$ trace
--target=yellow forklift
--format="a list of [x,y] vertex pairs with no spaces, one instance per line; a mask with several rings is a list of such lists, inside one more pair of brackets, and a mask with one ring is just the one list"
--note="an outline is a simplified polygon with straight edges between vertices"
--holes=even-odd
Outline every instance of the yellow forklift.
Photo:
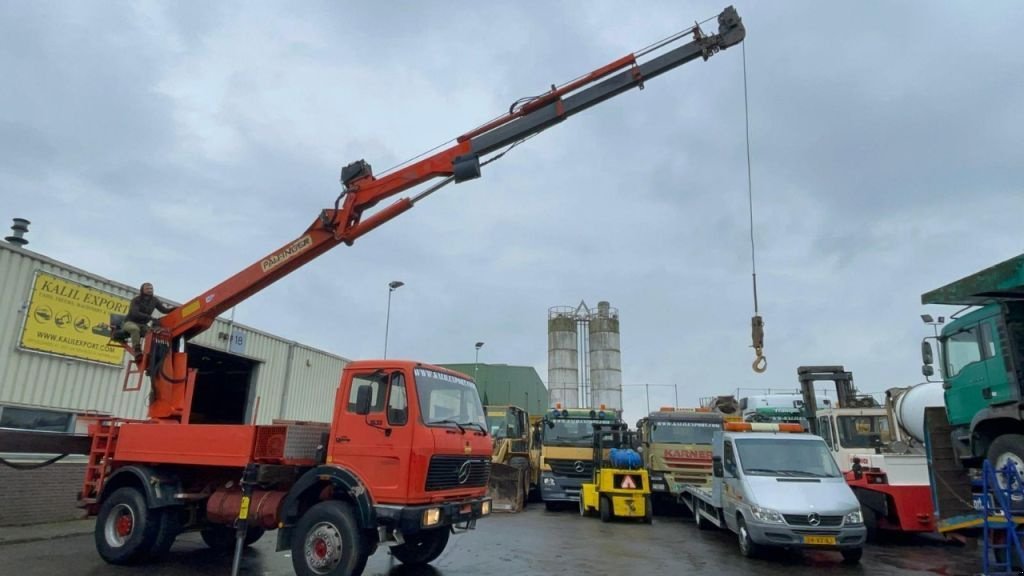
[[599,514],[602,521],[607,522],[614,518],[638,518],[649,525],[653,518],[649,477],[639,453],[634,449],[634,432],[628,431],[628,424],[621,423],[593,423],[593,466],[592,481],[581,485],[580,506],[580,516]]

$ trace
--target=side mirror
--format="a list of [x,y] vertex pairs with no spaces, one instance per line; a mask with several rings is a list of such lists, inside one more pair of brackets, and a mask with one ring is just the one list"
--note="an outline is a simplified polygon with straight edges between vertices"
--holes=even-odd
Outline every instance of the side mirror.
[[930,342],[926,341],[923,341],[921,347],[922,359],[924,366],[931,366],[934,362],[933,355],[933,351]]
[[931,377],[936,373],[933,366],[929,364],[922,365],[922,374],[927,377]]
[[369,414],[372,400],[372,390],[370,386],[365,384],[360,386],[357,391],[356,406],[355,414],[364,415]]
[[722,460],[720,456],[713,456],[712,460],[713,468],[713,476],[717,478],[722,478],[724,473]]

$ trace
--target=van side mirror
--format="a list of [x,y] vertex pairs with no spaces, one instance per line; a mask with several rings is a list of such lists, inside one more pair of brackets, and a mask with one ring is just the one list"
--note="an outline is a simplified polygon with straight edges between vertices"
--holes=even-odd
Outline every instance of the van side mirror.
[[372,400],[372,390],[370,386],[365,384],[360,386],[357,391],[356,406],[355,414],[364,415],[369,414]]
[[722,459],[721,456],[713,456],[712,460],[713,468],[713,476],[720,479],[724,475]]

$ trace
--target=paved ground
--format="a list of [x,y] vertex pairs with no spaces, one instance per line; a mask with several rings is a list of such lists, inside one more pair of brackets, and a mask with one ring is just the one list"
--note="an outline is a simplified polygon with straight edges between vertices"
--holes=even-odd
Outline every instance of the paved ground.
[[[454,576],[550,575],[569,576],[573,574],[628,575],[637,573],[740,575],[819,575],[825,570],[846,574],[895,575],[964,575],[980,573],[979,555],[975,550],[919,538],[907,543],[868,547],[860,566],[843,566],[837,553],[772,554],[768,559],[748,560],[739,557],[735,539],[726,532],[700,532],[686,519],[657,516],[653,525],[625,523],[602,524],[597,518],[581,518],[574,512],[552,513],[535,504],[527,512],[515,515],[499,514],[481,522],[476,531],[454,537],[443,555],[428,570],[410,570],[395,561],[382,549],[369,561],[365,574],[393,576],[415,574]],[[169,558],[159,564],[140,569],[107,566],[96,554],[91,533],[45,540],[0,545],[0,573],[33,576],[65,575],[70,576],[130,575],[177,576],[223,575],[230,574],[231,558],[208,550],[196,534],[183,535],[176,543]],[[288,554],[274,552],[274,534],[270,532],[245,555],[242,574],[264,576],[293,574]]]

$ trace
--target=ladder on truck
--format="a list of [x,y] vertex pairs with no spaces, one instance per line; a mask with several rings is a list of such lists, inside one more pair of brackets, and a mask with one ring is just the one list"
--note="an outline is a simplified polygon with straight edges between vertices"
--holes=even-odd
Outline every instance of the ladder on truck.
[[984,554],[983,559],[983,574],[989,576],[1021,573],[1013,567],[1024,565],[1024,551],[1013,510],[1013,503],[1024,500],[1024,482],[1013,461],[1008,461],[1003,468],[997,470],[989,460],[983,462],[983,488],[982,497]]
[[92,440],[84,477],[82,489],[80,493],[80,501],[85,504],[94,504],[99,501],[100,492],[107,475],[110,461],[113,455],[119,428],[120,420],[114,419],[98,419],[88,427]]

